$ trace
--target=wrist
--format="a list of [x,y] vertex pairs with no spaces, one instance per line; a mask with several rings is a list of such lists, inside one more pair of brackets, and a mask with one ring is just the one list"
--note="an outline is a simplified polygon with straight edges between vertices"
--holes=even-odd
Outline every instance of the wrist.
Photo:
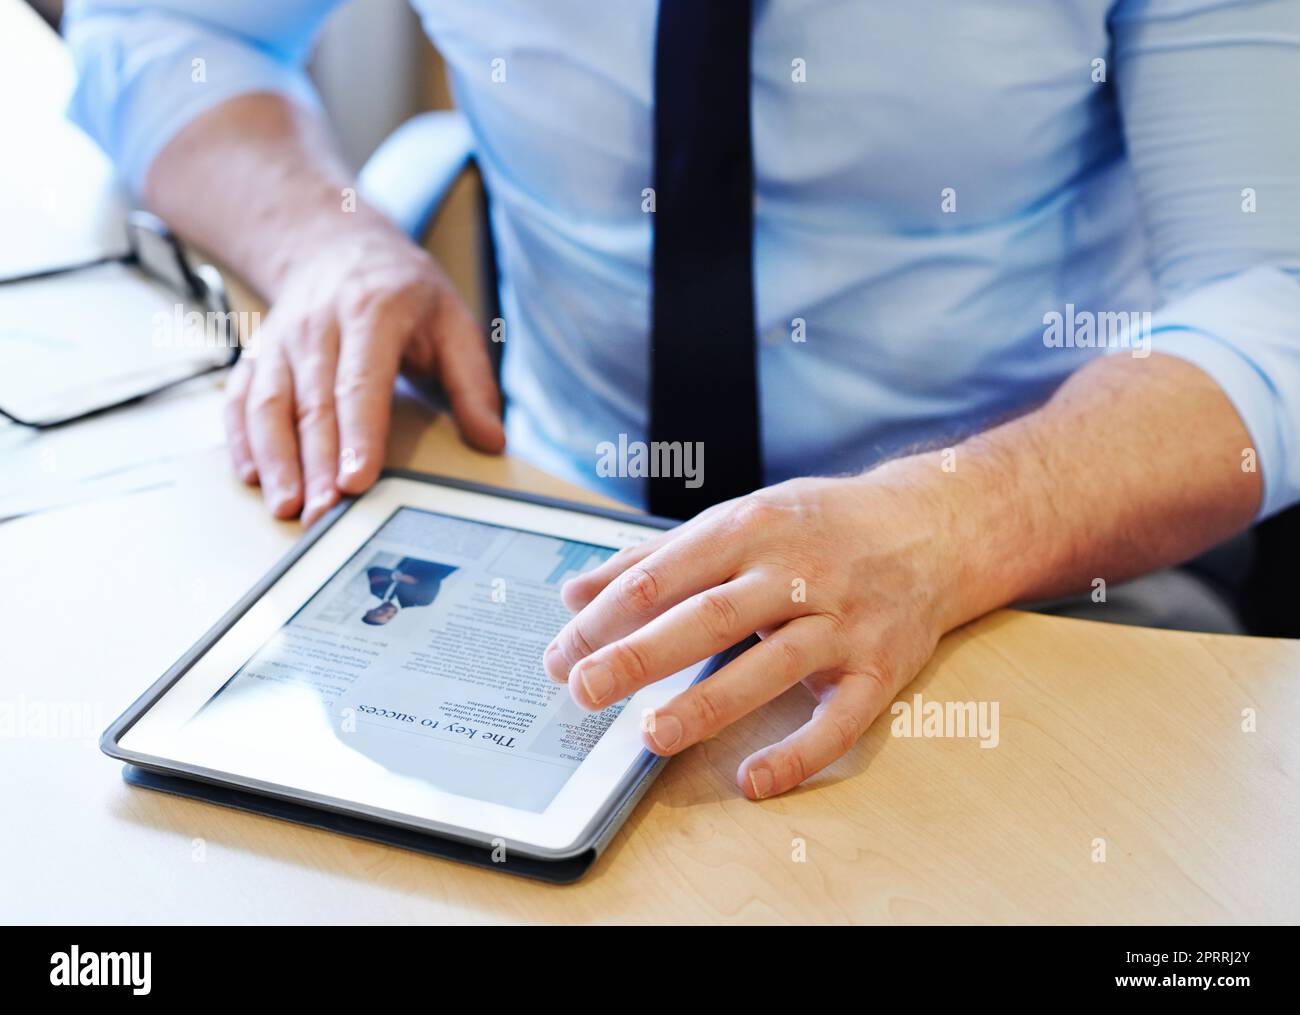
[[1037,554],[1019,497],[1015,477],[978,445],[978,440],[889,461],[862,477],[894,492],[911,526],[934,605],[932,618],[942,634],[1019,599],[1030,580],[1024,568]]
[[284,210],[274,229],[275,237],[267,246],[263,261],[265,266],[263,283],[268,300],[274,301],[294,273],[308,264],[353,263],[378,251],[406,248],[413,254],[423,252],[386,217],[357,198],[344,193],[347,188],[315,185],[294,208]]

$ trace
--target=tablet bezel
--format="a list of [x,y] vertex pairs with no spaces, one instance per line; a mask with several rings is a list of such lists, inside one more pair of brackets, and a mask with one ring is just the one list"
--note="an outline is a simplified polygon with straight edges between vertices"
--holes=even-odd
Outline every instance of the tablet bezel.
[[[222,658],[238,658],[238,664],[225,674],[225,680],[301,607],[400,507],[407,506],[615,547],[631,545],[677,523],[669,520],[599,508],[402,470],[387,470],[369,493],[340,504],[317,524],[218,624],[104,732],[100,745],[107,755],[141,767],[253,792],[485,846],[499,844],[543,859],[564,860],[592,848],[637,785],[657,772],[665,760],[640,747],[639,716],[644,707],[656,707],[715,667],[706,662],[638,693],[541,814],[444,794],[448,807],[435,815],[410,813],[295,786],[264,781],[248,771],[222,771],[150,751],[151,744],[125,745],[123,739],[148,739],[176,733],[165,724],[214,692]],[[179,687],[190,676],[197,682]]]

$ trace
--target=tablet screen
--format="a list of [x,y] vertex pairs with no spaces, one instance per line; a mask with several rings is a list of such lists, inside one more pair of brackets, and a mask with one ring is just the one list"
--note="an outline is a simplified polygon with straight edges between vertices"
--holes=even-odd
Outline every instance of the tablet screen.
[[534,812],[543,811],[620,712],[621,704],[592,715],[575,706],[566,688],[551,681],[541,666],[542,651],[570,616],[559,597],[562,582],[612,556],[612,548],[402,506],[206,704],[193,721],[223,726],[232,736],[247,726],[249,713],[263,710],[283,684],[308,692],[342,742],[390,771],[420,778],[447,792]]
[[642,718],[686,688],[703,671],[705,660],[598,713],[586,713],[541,668],[543,649],[571,617],[559,598],[562,582],[659,531],[627,517],[609,517],[411,478],[388,476],[331,521],[301,554],[115,724],[104,746],[111,755],[134,763],[418,828],[490,842],[502,838],[548,856],[576,852],[652,762],[642,741]]

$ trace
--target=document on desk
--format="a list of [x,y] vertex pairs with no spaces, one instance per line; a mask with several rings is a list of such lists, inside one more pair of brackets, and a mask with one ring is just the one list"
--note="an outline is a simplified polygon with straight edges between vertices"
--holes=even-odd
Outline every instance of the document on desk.
[[[0,288],[0,407],[25,419],[115,395],[128,395],[183,375],[227,355],[224,349],[198,347],[176,328],[175,296],[122,265],[112,265],[86,272]],[[219,446],[222,442],[220,375],[197,379],[138,405],[45,432],[0,422],[0,452],[7,464],[0,481],[0,521],[156,483],[159,468],[176,455]],[[142,469],[153,473],[149,478],[131,475]]]
[[0,375],[0,406],[21,418],[35,420],[69,416],[144,393],[227,360],[230,349],[216,327],[208,328],[197,311],[188,311],[166,287],[124,264],[110,263],[94,268],[21,283],[0,285],[0,360],[6,364]]

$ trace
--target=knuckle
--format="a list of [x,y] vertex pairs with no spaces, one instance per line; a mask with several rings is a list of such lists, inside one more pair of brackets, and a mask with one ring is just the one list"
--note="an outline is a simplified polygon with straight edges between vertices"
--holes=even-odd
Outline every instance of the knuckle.
[[574,625],[570,628],[567,641],[569,650],[567,654],[568,658],[573,661],[590,656],[594,650],[594,646],[578,626]]
[[700,594],[698,605],[698,615],[705,632],[715,642],[736,636],[740,625],[740,613],[731,594],[719,587]]
[[291,339],[293,346],[303,351],[317,348],[321,344],[322,338],[333,326],[334,316],[331,307],[319,307],[303,313],[294,321],[291,331]]
[[619,581],[619,599],[621,604],[631,612],[641,615],[654,613],[660,601],[660,585],[654,573],[642,563],[629,568]]
[[775,663],[780,674],[790,683],[807,676],[804,651],[792,638],[778,636],[765,642],[769,647],[769,652],[775,655]]
[[852,641],[849,631],[848,623],[843,617],[833,612],[825,612],[819,615],[825,625],[824,643],[828,646],[832,657],[836,659],[843,659],[848,656]]
[[303,427],[309,427],[332,420],[334,416],[334,404],[333,399],[327,396],[316,396],[300,399],[297,404],[296,411],[297,422]]
[[862,733],[863,723],[857,714],[847,711],[832,711],[827,717],[830,724],[830,732],[833,737],[837,756],[842,756],[848,753],[857,743]]
[[780,510],[766,498],[760,495],[752,495],[739,500],[732,508],[730,514],[730,526],[733,530],[746,532],[761,531],[773,523]]
[[639,687],[652,677],[650,662],[641,646],[634,641],[625,640],[615,644],[610,651],[612,667],[622,680]]
[[247,404],[249,413],[260,417],[285,415],[290,410],[291,397],[289,389],[277,384],[268,384],[255,387],[249,394]]
[[696,692],[693,696],[692,711],[694,715],[694,724],[700,732],[718,730],[726,724],[728,711],[718,691],[706,681],[697,686]]
[[777,785],[783,788],[793,787],[801,784],[808,778],[811,773],[802,753],[799,749],[792,749],[782,753],[777,764],[773,767],[778,770]]
[[382,315],[392,298],[391,292],[371,285],[360,285],[351,288],[341,297],[340,306],[341,314],[350,319],[360,321],[372,320]]
[[894,670],[892,664],[882,655],[876,654],[866,662],[860,671],[865,679],[876,686],[878,691],[885,696],[892,696],[894,683]]

